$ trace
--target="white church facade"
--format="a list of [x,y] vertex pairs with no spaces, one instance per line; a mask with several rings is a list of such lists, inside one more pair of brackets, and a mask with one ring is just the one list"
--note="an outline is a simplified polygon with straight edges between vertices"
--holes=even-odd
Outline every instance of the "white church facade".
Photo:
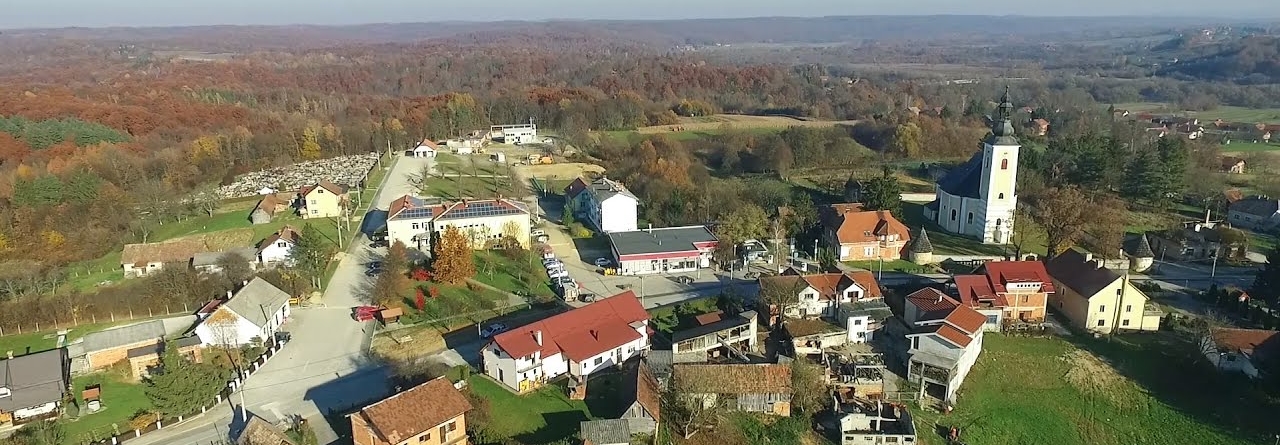
[[978,239],[987,244],[1008,244],[1012,236],[1012,220],[1017,204],[1016,185],[1019,151],[1020,147],[1010,120],[1012,109],[1007,87],[992,123],[992,135],[982,142],[982,149],[967,162],[953,170],[936,184],[936,199],[925,207],[925,217],[935,221],[946,231]]

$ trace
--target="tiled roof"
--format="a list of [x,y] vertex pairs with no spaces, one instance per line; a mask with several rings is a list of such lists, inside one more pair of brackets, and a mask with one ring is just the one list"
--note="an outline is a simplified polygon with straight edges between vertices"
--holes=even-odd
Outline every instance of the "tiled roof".
[[86,353],[91,353],[145,341],[162,339],[168,332],[163,320],[153,320],[151,321],[107,329],[87,334],[83,341],[83,348]]
[[281,206],[289,205],[291,201],[291,198],[274,193],[272,193],[261,199],[255,208],[255,210],[262,210],[268,215],[274,215],[276,212],[278,207]]
[[185,239],[158,243],[136,244],[128,244],[124,246],[121,259],[121,264],[130,264],[142,266],[152,262],[168,263],[177,262],[187,262],[197,253],[208,250],[203,242],[197,239]]
[[1211,331],[1215,345],[1220,349],[1243,352],[1255,357],[1265,356],[1271,354],[1280,354],[1280,331],[1256,329],[1216,328]]
[[[851,272],[802,275],[782,275],[759,278],[761,286],[781,286],[793,288],[797,294],[807,286],[818,291],[820,300],[829,301],[835,299],[838,294],[855,284],[866,291],[864,298],[881,298],[882,293],[873,273],[869,271],[849,271]],[[796,285],[802,281],[802,285]]]
[[447,378],[442,377],[430,381],[363,408],[358,414],[364,416],[378,435],[391,443],[399,443],[459,416],[472,408],[468,400],[453,385]]
[[317,184],[301,187],[299,193],[304,197],[317,188],[322,188],[336,195],[341,195],[347,192],[347,186],[340,186],[327,180],[320,180]]
[[300,236],[299,232],[291,226],[286,225],[279,230],[265,238],[257,247],[259,252],[273,245],[278,241],[283,240],[288,242],[291,244],[297,244]]
[[973,307],[977,307],[985,302],[996,307],[1002,307],[1007,306],[1007,300],[994,291],[986,275],[957,275],[952,278],[956,285],[960,302]]
[[[640,338],[641,334],[630,324],[648,320],[648,316],[632,290],[499,334],[493,340],[503,351],[514,357],[527,357],[540,350],[544,358],[563,352],[569,358],[575,361],[581,361]],[[537,344],[536,332],[541,332],[542,345]]]
[[631,440],[630,428],[628,420],[624,419],[605,419],[599,420],[584,421],[580,422],[580,435],[586,445],[610,445],[629,444]]
[[862,204],[854,203],[836,204],[829,206],[824,213],[824,222],[829,229],[833,230],[839,242],[844,243],[858,243],[878,241],[880,236],[898,235],[901,240],[906,241],[910,239],[910,231],[887,210],[871,211],[862,210]]
[[979,331],[986,322],[986,316],[967,306],[961,305],[954,309],[943,319],[947,324],[955,327],[968,334],[973,334]]
[[966,347],[986,322],[986,316],[967,306],[956,301],[934,288],[925,288],[906,297],[908,303],[916,306],[922,313],[919,320],[914,321],[918,324],[926,324],[915,329],[915,335],[922,334],[935,334],[960,347]]
[[586,185],[585,190],[592,195],[597,203],[602,202],[614,196],[621,195],[629,198],[633,200],[638,200],[634,194],[626,188],[624,184],[620,181],[612,180],[602,176]]
[[420,142],[419,147],[425,147],[433,149],[433,150],[438,149],[438,145],[433,141],[427,138],[425,138]]
[[294,445],[295,443],[288,435],[275,426],[256,416],[252,416],[246,424],[237,441],[237,445]]
[[724,316],[724,311],[716,311],[714,312],[702,314],[695,316],[695,319],[699,326],[703,326],[718,322],[722,320]]
[[1139,258],[1154,258],[1154,253],[1150,245],[1147,235],[1143,232],[1138,238],[1135,246],[1130,253],[1132,256]]
[[588,187],[588,185],[584,178],[580,177],[576,177],[564,190],[565,195],[568,199],[572,199]]
[[1052,277],[1084,298],[1090,298],[1109,285],[1122,278],[1121,274],[1113,270],[1103,267],[1099,267],[1095,261],[1087,260],[1085,255],[1073,250],[1067,250],[1047,262],[1046,267]]
[[1036,261],[992,261],[985,264],[980,270],[985,272],[993,290],[999,293],[1007,292],[1006,284],[1013,283],[1026,283],[1035,282],[1042,283],[1042,291],[1048,293],[1053,292],[1053,284],[1042,262]]
[[736,394],[790,394],[792,390],[791,381],[791,370],[788,365],[772,364],[675,364],[673,368],[673,385],[678,391],[693,393]]
[[408,195],[404,195],[391,203],[388,212],[388,219],[432,219],[444,211],[444,206],[440,204],[431,204],[421,199]]
[[961,304],[954,299],[948,296],[938,289],[926,287],[906,296],[905,300],[916,307],[922,312],[927,313],[942,311],[949,311]]
[[919,235],[912,239],[910,244],[908,246],[908,251],[914,253],[929,253],[933,252],[933,247],[927,235],[926,229],[921,228]]
[[660,406],[661,392],[660,385],[646,359],[634,359],[625,363],[625,380],[623,384],[623,393],[619,396],[623,397],[624,405],[628,406],[632,403],[638,403],[656,420],[660,420]]
[[970,335],[965,333],[949,324],[943,324],[934,332],[939,336],[956,345],[962,347],[966,347],[971,343],[973,339]]
[[696,318],[700,324],[698,326],[687,329],[675,331],[671,333],[671,341],[678,342],[693,338],[699,337],[718,332],[753,323],[757,315],[755,311],[745,311],[736,315],[726,315],[721,311],[717,311],[712,313],[699,315]]

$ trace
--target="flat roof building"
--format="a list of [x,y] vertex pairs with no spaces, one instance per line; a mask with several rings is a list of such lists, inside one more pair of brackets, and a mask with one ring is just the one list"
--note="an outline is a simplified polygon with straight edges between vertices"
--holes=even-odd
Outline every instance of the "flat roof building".
[[715,235],[705,226],[688,226],[684,227],[656,228],[632,231],[608,233],[613,255],[620,275],[633,275],[688,272],[703,268],[710,267],[711,254],[719,242]]

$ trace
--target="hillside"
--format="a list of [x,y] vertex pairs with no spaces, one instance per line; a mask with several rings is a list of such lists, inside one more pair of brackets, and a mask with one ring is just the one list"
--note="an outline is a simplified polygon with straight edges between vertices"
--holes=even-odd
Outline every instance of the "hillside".
[[1227,81],[1245,84],[1257,84],[1280,83],[1280,38],[1268,36],[1256,36],[1242,39],[1224,45],[1216,52],[1203,56],[1182,61],[1160,70],[1157,74],[1177,78],[1214,81]]

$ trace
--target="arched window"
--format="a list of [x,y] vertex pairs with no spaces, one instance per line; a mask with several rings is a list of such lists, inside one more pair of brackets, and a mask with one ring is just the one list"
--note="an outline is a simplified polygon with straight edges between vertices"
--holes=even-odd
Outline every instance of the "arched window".
[[974,219],[974,214],[971,212],[969,212],[967,216],[967,224],[972,224]]
[[1007,159],[1002,159],[1001,166],[1001,170],[1007,170],[1008,168],[1008,159],[1006,158]]
[[954,221],[956,220],[958,215],[957,210],[953,209],[952,209],[951,214],[951,220]]
[[1002,225],[1002,219],[1000,219],[998,218],[995,223],[997,227]]
[[999,193],[998,195],[998,199],[1004,199],[1004,195],[1003,193]]

